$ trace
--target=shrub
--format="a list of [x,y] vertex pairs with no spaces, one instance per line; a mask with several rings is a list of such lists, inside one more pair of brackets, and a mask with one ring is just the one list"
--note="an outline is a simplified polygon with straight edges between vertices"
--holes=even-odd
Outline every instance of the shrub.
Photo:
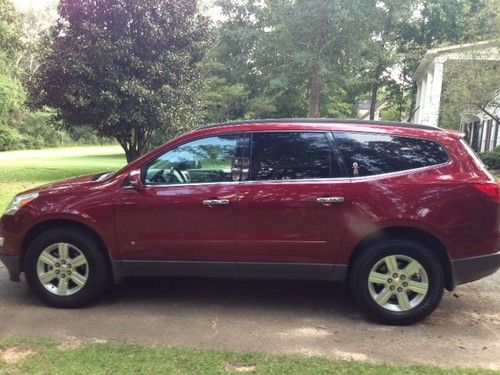
[[499,170],[500,168],[500,146],[496,146],[493,150],[486,152],[482,153],[479,155],[482,160],[490,169]]
[[24,148],[23,142],[23,138],[19,132],[15,129],[9,127],[5,125],[0,124],[0,151],[6,151],[11,150],[20,149]]

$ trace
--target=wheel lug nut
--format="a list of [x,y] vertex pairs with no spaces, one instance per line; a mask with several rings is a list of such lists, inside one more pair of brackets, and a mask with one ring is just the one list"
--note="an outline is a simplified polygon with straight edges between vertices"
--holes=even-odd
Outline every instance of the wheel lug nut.
[[60,265],[61,264],[57,263],[56,262],[55,267],[59,268],[57,267],[60,267]]
[[63,265],[67,263],[65,262],[67,261],[63,260],[61,262]]
[[401,279],[404,280],[406,279],[405,275],[401,275]]
[[398,292],[402,292],[403,290],[400,286],[397,290]]
[[393,286],[394,285],[390,286],[390,290],[394,290],[396,288]]
[[72,268],[71,264],[67,264],[67,267],[68,269]]
[[68,270],[67,273],[69,275],[71,275],[71,271]]
[[388,283],[392,283],[393,280],[390,278],[387,280]]
[[406,283],[405,281],[403,284],[404,287],[407,287],[408,285],[407,281]]
[[395,272],[393,275],[394,278],[397,278],[398,276],[397,272],[396,274]]
[[59,270],[55,270],[55,273],[58,274],[61,272]]
[[64,278],[67,276],[63,273],[62,275],[61,273],[61,277]]

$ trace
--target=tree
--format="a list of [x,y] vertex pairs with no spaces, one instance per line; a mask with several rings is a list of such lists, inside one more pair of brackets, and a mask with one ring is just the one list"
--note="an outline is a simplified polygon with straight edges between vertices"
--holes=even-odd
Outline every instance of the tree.
[[131,162],[147,151],[159,139],[163,140],[193,125],[198,104],[197,87],[200,74],[199,64],[207,51],[209,36],[206,18],[196,14],[197,1],[192,0],[62,0],[59,6],[60,19],[52,31],[51,47],[37,73],[37,84],[40,90],[41,104],[55,107],[68,127],[87,125],[97,130],[100,135],[116,138],[125,151],[127,161]]
[[369,10],[376,1],[366,0],[341,0],[337,1],[321,0],[299,1],[277,0],[268,0],[264,9],[265,27],[268,31],[266,37],[269,55],[275,56],[272,68],[275,76],[285,76],[293,74],[295,77],[294,84],[306,89],[307,95],[308,109],[307,113],[309,117],[317,117],[321,116],[323,97],[327,85],[341,86],[345,85],[349,78],[348,73],[354,71],[353,67],[357,66],[362,59],[361,53],[365,44],[370,36]]
[[13,67],[16,55],[21,47],[20,33],[19,31],[20,17],[15,10],[12,4],[6,0],[0,0],[0,126],[4,129],[0,129],[0,132],[7,132],[12,133],[12,129],[6,130],[7,127],[11,128],[10,124],[13,114],[23,106],[25,98],[25,93],[24,89],[19,81],[16,77],[16,71]]
[[412,113],[416,96],[416,86],[413,80],[413,75],[427,50],[441,46],[471,42],[498,37],[498,12],[499,4],[497,0],[416,0],[413,5],[412,17],[407,22],[400,25],[398,33],[399,44],[398,51],[401,55],[400,68],[401,66],[402,85],[411,87],[412,100],[408,112]]
[[474,116],[480,113],[485,114],[499,124],[500,120],[498,113],[500,106],[500,61],[466,60],[454,63],[450,63],[446,73],[444,87],[442,117],[450,119],[447,123],[442,122],[441,126],[452,127],[452,121],[455,125],[460,123],[459,118],[465,116]]

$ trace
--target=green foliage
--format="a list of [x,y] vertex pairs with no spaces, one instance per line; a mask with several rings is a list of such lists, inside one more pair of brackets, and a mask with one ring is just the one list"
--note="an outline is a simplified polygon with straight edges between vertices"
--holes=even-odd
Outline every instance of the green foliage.
[[[440,126],[450,128],[456,128],[460,123],[461,116],[469,116],[486,115],[500,123],[500,119],[494,114],[500,107],[500,61],[464,60],[453,64],[449,64],[445,76],[443,95],[443,103],[441,110]],[[473,59],[476,54],[481,54],[480,50],[469,52],[471,56],[465,56]],[[500,41],[496,44],[500,47]]]
[[25,92],[23,88],[19,82],[12,77],[8,75],[0,75],[0,123],[6,124],[14,113],[19,110],[23,107],[26,96]]
[[486,152],[482,153],[479,155],[481,159],[488,167],[489,168],[495,170],[500,170],[500,146],[496,146],[493,150]]
[[51,49],[43,61],[37,78],[43,99],[42,103],[57,108],[67,127],[86,125],[95,128],[101,136],[115,137],[125,150],[128,160],[133,160],[149,149],[153,138],[162,140],[190,127],[196,119],[197,89],[200,62],[208,45],[207,20],[196,13],[196,0],[153,0],[146,2],[131,0],[77,0],[62,0],[58,9],[62,19],[53,29]]
[[0,151],[5,151],[9,150],[22,149],[23,147],[23,138],[20,133],[16,130],[0,123]]

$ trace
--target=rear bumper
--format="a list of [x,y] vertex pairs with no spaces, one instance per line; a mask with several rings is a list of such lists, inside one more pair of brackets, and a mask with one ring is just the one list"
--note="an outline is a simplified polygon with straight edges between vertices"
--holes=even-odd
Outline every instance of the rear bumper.
[[478,280],[494,273],[500,268],[500,251],[495,253],[475,257],[452,260],[451,264],[453,276],[453,282],[454,286]]
[[13,281],[20,281],[20,261],[19,257],[15,256],[0,255],[0,261],[4,264],[7,269],[9,273],[10,280]]

